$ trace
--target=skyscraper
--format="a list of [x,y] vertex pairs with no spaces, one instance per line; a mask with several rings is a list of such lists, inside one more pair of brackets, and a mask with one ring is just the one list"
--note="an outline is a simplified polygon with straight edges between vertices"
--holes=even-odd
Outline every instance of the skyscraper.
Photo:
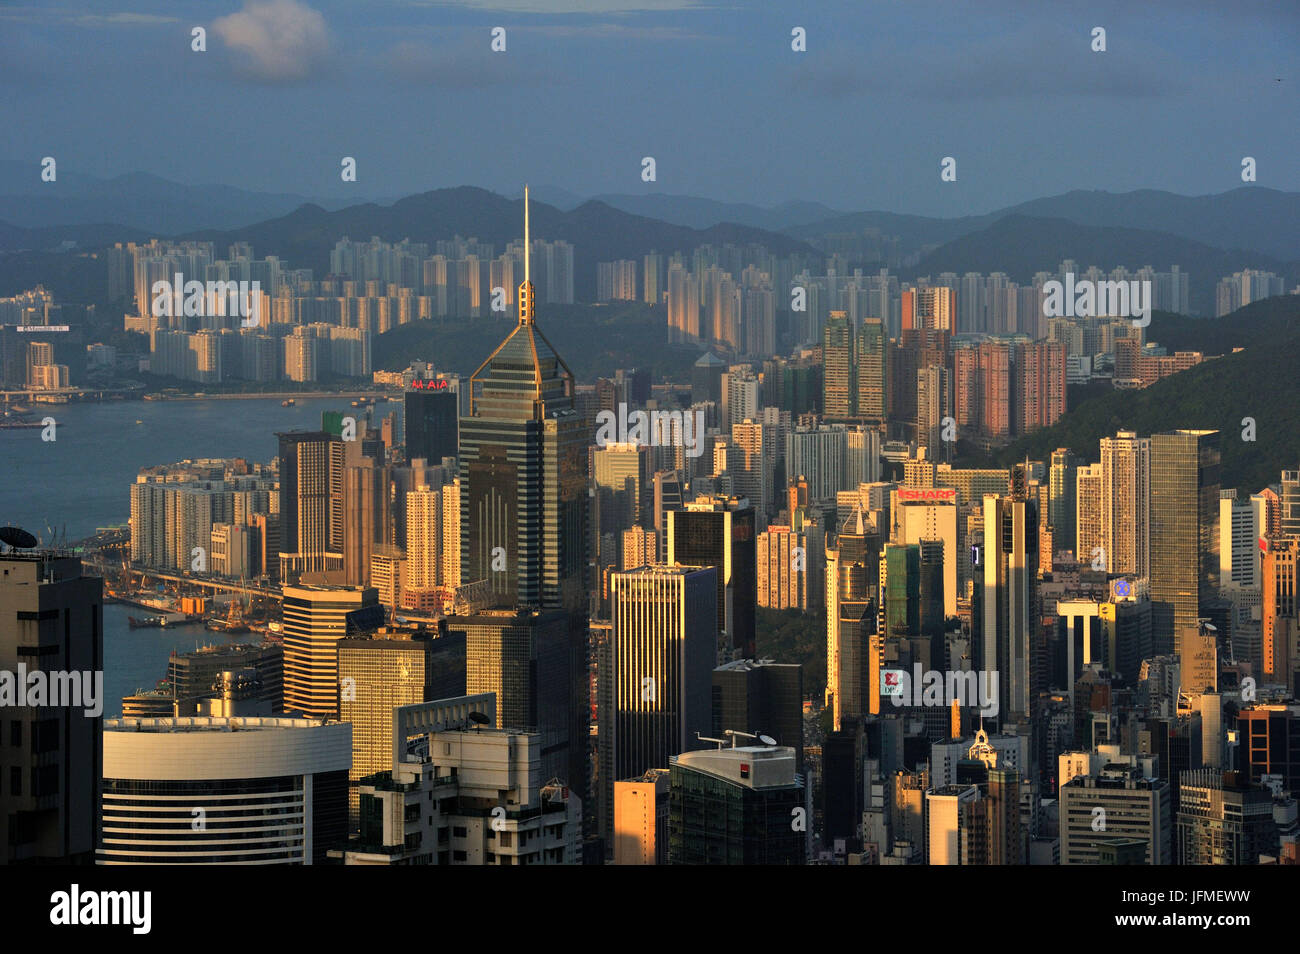
[[690,752],[672,757],[670,768],[671,792],[669,824],[671,864],[780,865],[805,865],[807,858],[807,835],[791,823],[799,808],[806,812],[805,782],[796,770],[794,750],[788,747],[747,746]]
[[342,570],[344,562],[344,472],[347,445],[337,436],[319,430],[315,432],[292,432],[278,434],[280,469],[280,548],[281,578],[288,582],[297,582],[303,573],[315,573]]
[[560,610],[492,609],[471,615],[447,617],[448,634],[464,633],[466,661],[466,694],[495,693],[497,728],[540,732],[544,740],[543,771],[548,779],[557,777],[581,795],[585,795],[586,779],[585,727],[588,714],[583,703],[583,678],[585,674],[585,652],[568,613]]
[[[1149,539],[1149,489],[1152,470],[1149,439],[1139,438],[1132,432],[1119,431],[1115,438],[1101,438],[1100,445],[1102,475],[1101,498],[1101,545],[1105,550],[1105,569],[1112,573],[1148,576],[1150,572]],[[1079,554],[1081,560],[1091,560],[1091,554]]]
[[824,366],[823,389],[823,417],[828,420],[849,420],[855,416],[856,392],[856,375],[853,326],[846,311],[832,311],[826,322],[823,337],[823,358]]
[[[98,841],[102,759],[103,655],[103,580],[82,574],[81,560],[61,553],[11,550],[0,557],[0,670],[5,678],[4,745],[0,747],[0,783],[4,784],[0,813],[0,863],[91,863]],[[65,693],[80,689],[80,698],[54,699],[59,684]],[[47,686],[39,701],[31,692],[38,682]]]
[[1077,470],[1084,462],[1067,448],[1058,448],[1053,451],[1050,460],[1048,525],[1052,526],[1054,546],[1057,550],[1075,547],[1077,520]]
[[[533,287],[526,255],[524,281],[519,287],[518,325],[470,377],[470,413],[460,423],[461,578],[468,583],[484,580],[499,606],[525,605],[581,610],[587,602],[583,576],[586,568],[586,484],[584,460],[589,435],[574,402],[574,376],[535,323]],[[528,197],[525,189],[525,244],[528,248]]]
[[1151,548],[1150,565],[1153,652],[1164,655],[1176,651],[1176,635],[1197,625],[1203,603],[1214,595],[1218,566],[1218,537],[1214,532],[1220,486],[1219,432],[1211,430],[1179,430],[1151,436],[1150,503]]
[[378,600],[378,591],[373,588],[335,588],[320,586],[284,586],[283,591],[284,664],[284,712],[292,715],[300,713],[309,718],[338,719],[340,695],[337,641],[347,636],[373,631],[383,623],[383,609]]
[[[649,769],[667,767],[670,756],[698,746],[697,735],[710,730],[711,675],[716,659],[717,568],[677,565],[646,567],[612,574],[613,628],[603,681],[609,681],[608,710],[600,713],[601,741],[600,775],[607,803],[612,806],[614,781],[639,776]],[[612,816],[605,821],[606,834],[612,834]]]
[[725,648],[747,658],[754,657],[757,584],[755,514],[747,499],[701,496],[680,510],[668,512],[667,543],[667,563],[674,564],[717,567],[717,618],[720,632],[726,634]]
[[999,717],[1003,722],[1024,720],[1030,716],[1031,651],[1040,627],[1037,578],[1038,560],[1038,516],[1036,502],[1025,499],[1023,472],[1018,466],[1013,474],[1013,491],[1010,497],[985,495],[983,505],[983,592],[982,655],[978,669],[999,672]]
[[408,390],[404,395],[406,457],[408,461],[420,458],[436,463],[446,457],[455,457],[458,449],[458,395],[443,381],[419,381],[425,388]]

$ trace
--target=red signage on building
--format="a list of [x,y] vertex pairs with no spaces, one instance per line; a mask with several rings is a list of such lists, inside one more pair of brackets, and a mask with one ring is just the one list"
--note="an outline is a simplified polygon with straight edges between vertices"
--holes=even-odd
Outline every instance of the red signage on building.
[[931,489],[899,489],[897,492],[899,501],[951,502],[955,502],[957,493],[956,489],[950,488],[933,488]]
[[412,381],[412,388],[419,390],[442,390],[448,387],[449,382],[445,380],[429,380],[417,379]]

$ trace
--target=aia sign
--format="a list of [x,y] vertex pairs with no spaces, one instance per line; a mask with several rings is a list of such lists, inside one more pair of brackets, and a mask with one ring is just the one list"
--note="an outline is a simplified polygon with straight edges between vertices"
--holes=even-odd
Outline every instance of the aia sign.
[[448,381],[444,380],[428,380],[418,379],[412,381],[412,389],[419,390],[445,390],[448,386]]

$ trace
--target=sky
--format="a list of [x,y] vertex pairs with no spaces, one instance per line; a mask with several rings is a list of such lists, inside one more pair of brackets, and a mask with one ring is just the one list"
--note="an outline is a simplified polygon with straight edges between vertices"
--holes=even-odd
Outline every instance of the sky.
[[[810,199],[844,211],[871,209],[941,216],[977,214],[1072,189],[1161,189],[1193,196],[1240,188],[1242,157],[1255,158],[1258,185],[1300,191],[1300,2],[1179,0],[1175,2],[996,0],[848,0],[709,2],[686,0],[347,0],[136,0],[0,6],[0,159],[58,158],[58,168],[104,177],[141,170],[181,182],[330,197],[396,197],[440,187],[476,185],[513,195],[525,181],[579,194],[665,192],[764,205]],[[956,158],[956,182],[940,181],[942,158]],[[356,183],[339,177],[344,156],[356,159]],[[643,157],[655,158],[656,182],[642,181]],[[1105,29],[1106,52],[1092,51],[1094,27]],[[490,50],[495,27],[505,29],[505,52]],[[192,50],[193,28],[206,30],[206,51]],[[791,49],[796,26],[806,33],[806,52]]]

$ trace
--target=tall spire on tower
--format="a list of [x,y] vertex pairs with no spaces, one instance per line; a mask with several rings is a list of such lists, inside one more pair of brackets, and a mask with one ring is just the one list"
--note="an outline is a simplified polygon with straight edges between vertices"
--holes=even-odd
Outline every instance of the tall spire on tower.
[[530,277],[530,267],[531,247],[529,213],[529,190],[526,183],[524,193],[524,280],[519,287],[518,293],[519,307],[519,325],[531,325],[534,320],[534,292]]

